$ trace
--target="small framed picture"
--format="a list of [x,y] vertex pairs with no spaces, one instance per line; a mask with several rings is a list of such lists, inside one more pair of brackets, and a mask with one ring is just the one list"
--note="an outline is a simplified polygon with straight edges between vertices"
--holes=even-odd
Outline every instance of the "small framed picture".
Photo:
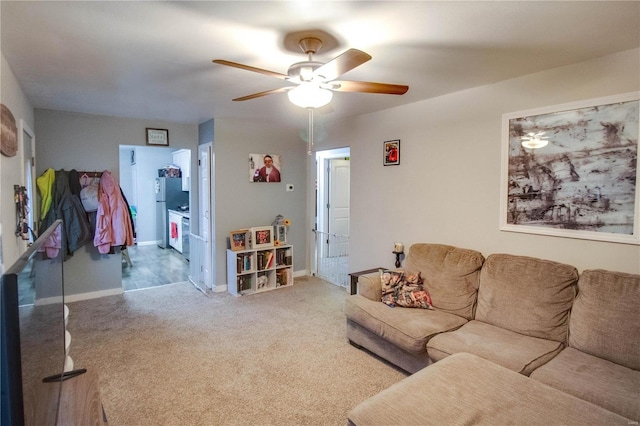
[[274,225],[274,231],[275,241],[277,241],[278,245],[285,245],[287,242],[287,230],[285,225]]
[[253,249],[266,248],[273,247],[274,241],[274,231],[272,226],[263,226],[259,227],[251,227],[251,233],[252,247]]
[[146,145],[163,146],[169,146],[169,136],[168,129],[146,128]]
[[231,231],[230,236],[230,246],[231,250],[236,251],[247,250],[247,235],[248,229],[243,229],[241,230]]
[[395,140],[385,141],[383,144],[383,166],[396,165],[400,165],[400,139]]

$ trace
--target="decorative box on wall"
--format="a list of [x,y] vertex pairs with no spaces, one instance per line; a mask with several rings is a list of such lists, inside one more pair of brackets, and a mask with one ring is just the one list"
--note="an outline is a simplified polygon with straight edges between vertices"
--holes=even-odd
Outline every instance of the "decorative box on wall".
[[227,280],[229,293],[237,296],[256,293],[280,288],[293,285],[292,245],[284,245],[276,247],[251,249],[236,251],[227,249]]

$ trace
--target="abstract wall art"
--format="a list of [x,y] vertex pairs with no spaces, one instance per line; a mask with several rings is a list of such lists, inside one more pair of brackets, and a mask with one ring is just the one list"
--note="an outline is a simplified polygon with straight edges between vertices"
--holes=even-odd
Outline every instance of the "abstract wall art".
[[[638,140],[640,124],[639,92],[625,94],[507,114],[503,114],[502,169],[500,223],[500,230],[633,244],[640,244],[640,203],[637,189],[638,175]],[[542,139],[541,148],[528,148],[522,145],[523,139]]]

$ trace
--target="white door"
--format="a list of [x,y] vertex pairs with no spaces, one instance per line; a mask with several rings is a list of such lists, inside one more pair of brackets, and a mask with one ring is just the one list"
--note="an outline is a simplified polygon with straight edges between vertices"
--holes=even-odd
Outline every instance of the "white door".
[[[350,191],[350,164],[349,160],[343,159],[329,159],[328,205],[328,233],[340,236],[349,236]],[[342,246],[347,243],[339,237],[335,242],[329,246],[329,256],[335,256],[347,253],[346,248]]]
[[199,222],[200,237],[202,240],[201,267],[202,279],[206,288],[212,289],[213,285],[212,278],[214,276],[212,268],[213,262],[213,235],[211,231],[213,229],[213,219],[212,215],[213,209],[212,202],[213,198],[212,196],[213,184],[212,179],[213,175],[213,149],[212,142],[199,146],[198,159],[199,197],[200,201],[198,218]]

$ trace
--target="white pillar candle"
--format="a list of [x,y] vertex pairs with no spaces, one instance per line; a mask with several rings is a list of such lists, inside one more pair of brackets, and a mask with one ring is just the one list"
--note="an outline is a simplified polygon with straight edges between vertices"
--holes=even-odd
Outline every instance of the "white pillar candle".
[[404,251],[404,245],[401,243],[396,242],[395,244],[394,242],[394,252],[396,252],[400,253]]

